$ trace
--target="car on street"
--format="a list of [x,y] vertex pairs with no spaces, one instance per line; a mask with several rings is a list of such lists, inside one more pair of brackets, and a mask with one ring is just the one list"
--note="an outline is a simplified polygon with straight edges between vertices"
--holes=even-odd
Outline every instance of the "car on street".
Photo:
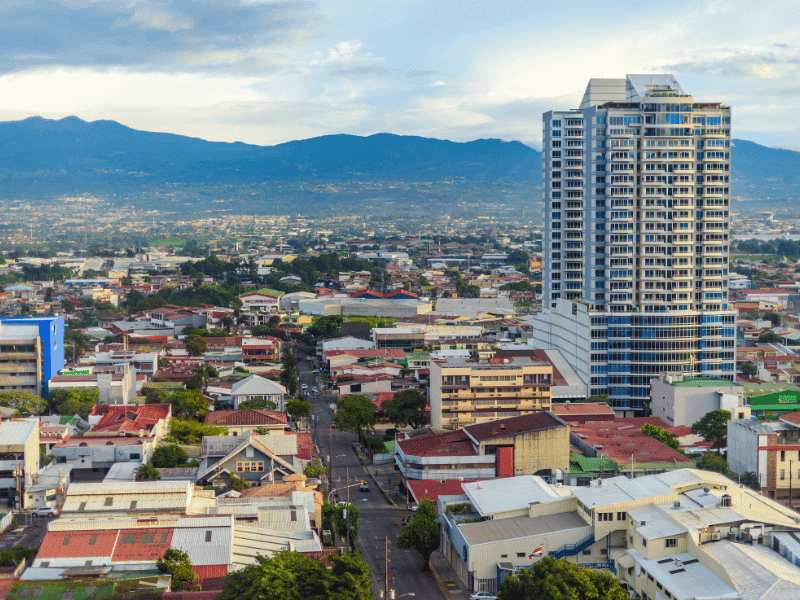
[[303,390],[307,390],[308,389],[308,385],[304,383],[301,385],[301,389]]
[[315,395],[319,395],[319,389],[315,387],[315,388],[312,389],[312,393]]
[[370,491],[370,487],[369,486],[366,482],[362,482],[360,486],[359,487],[359,491],[362,492],[368,492]]
[[313,371],[312,369],[312,374],[314,374],[315,375],[320,373],[319,369],[314,369]]
[[33,514],[38,517],[55,517],[57,513],[56,509],[52,507],[46,506],[45,507],[41,507],[33,511]]
[[470,596],[470,600],[497,600],[497,596],[485,591],[482,591],[474,593]]

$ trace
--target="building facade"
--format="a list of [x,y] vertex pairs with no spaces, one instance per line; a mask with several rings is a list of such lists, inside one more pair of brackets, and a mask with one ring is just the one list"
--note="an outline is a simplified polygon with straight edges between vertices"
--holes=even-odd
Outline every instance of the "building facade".
[[0,321],[0,392],[19,390],[27,390],[39,395],[47,395],[49,380],[64,367],[64,317],[3,317]]
[[607,394],[614,410],[639,412],[649,394],[650,378],[662,373],[733,378],[735,363],[735,313],[727,301],[730,203],[730,108],[719,103],[699,103],[685,93],[672,75],[629,75],[624,79],[591,79],[579,109],[544,113],[543,150],[545,220],[543,290],[543,309],[535,334],[536,343],[561,349],[561,338],[573,336],[571,325],[547,335],[554,316],[577,316],[577,303],[589,309],[578,329],[589,352],[586,377],[590,395]]
[[469,362],[458,360],[431,363],[430,387],[431,424],[433,428],[456,429],[465,425],[548,410],[551,408],[552,364],[525,360],[503,359],[499,362]]

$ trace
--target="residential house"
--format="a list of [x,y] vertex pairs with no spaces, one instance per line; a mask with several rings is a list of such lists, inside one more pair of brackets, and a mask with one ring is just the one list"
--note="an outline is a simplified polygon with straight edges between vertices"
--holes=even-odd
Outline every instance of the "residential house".
[[249,292],[238,297],[242,303],[242,311],[247,312],[255,311],[256,312],[276,312],[280,299],[285,293],[275,290],[265,288],[253,292]]
[[106,437],[113,436],[136,437],[154,437],[157,442],[168,433],[170,420],[172,416],[172,405],[168,403],[162,404],[151,404],[123,406],[96,405],[91,409],[88,419],[91,428],[83,433],[83,437]]
[[149,460],[157,444],[157,438],[153,436],[131,437],[124,437],[117,435],[107,437],[74,437],[55,444],[50,451],[58,464],[65,463],[73,466],[72,477],[74,481],[100,481],[105,478],[109,470],[115,463],[124,462],[133,462],[138,464]]
[[242,361],[247,364],[265,361],[280,361],[282,354],[282,345],[280,339],[270,337],[264,338],[245,338],[241,340],[241,347]]
[[32,475],[30,483],[25,489],[26,501],[26,507],[30,510],[46,506],[57,507],[59,495],[65,494],[71,481],[71,475],[72,465],[51,463]]
[[207,386],[207,394],[216,395],[218,402],[232,405],[234,409],[238,409],[241,403],[256,399],[269,401],[274,403],[278,411],[283,412],[285,399],[288,393],[285,387],[268,379],[255,375],[251,375],[245,378],[235,382],[217,381]]
[[50,389],[99,389],[98,403],[110,405],[128,405],[136,394],[136,375],[135,370],[128,362],[109,365],[92,366],[88,365],[81,368],[61,372],[53,377],[50,381]]
[[226,427],[230,436],[244,435],[247,431],[263,429],[282,431],[288,427],[287,414],[283,412],[255,409],[240,409],[236,410],[222,410],[210,411],[205,415],[204,423]]

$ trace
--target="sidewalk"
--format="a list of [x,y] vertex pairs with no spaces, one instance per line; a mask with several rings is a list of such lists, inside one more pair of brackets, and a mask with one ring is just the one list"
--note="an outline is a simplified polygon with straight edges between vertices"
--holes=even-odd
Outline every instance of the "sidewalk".
[[442,589],[449,600],[465,600],[469,598],[470,594],[466,587],[458,578],[455,571],[451,565],[440,551],[435,551],[431,556],[430,563],[433,574]]

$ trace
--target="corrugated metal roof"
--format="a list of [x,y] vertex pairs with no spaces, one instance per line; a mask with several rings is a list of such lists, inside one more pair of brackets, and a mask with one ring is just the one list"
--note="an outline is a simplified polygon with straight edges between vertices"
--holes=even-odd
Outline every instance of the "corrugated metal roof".
[[6,421],[0,422],[0,448],[19,445],[24,445],[29,438],[38,428],[38,421],[34,420],[16,420],[12,421]]
[[[181,526],[187,520],[181,518],[179,526],[174,529],[172,540],[172,547],[185,551],[193,565],[203,566],[208,565],[232,565],[233,531],[233,517],[216,517],[210,518],[188,519],[190,521],[196,521],[210,524],[202,526],[196,525],[188,527]],[[222,526],[215,526],[211,523],[227,522]]]
[[497,542],[534,536],[544,534],[551,534],[573,529],[586,528],[588,533],[592,531],[592,526],[588,524],[575,512],[567,512],[532,518],[526,516],[464,524],[458,526],[468,544],[474,545]]
[[703,549],[720,564],[737,588],[740,600],[781,600],[800,597],[800,569],[773,551],[763,546],[752,546],[726,541],[703,545]]
[[140,482],[84,483],[75,483],[71,484],[67,495],[109,495],[109,493],[120,494],[130,493],[131,494],[164,493],[168,492],[183,493],[188,493],[193,485],[189,482],[183,481],[144,481]]

